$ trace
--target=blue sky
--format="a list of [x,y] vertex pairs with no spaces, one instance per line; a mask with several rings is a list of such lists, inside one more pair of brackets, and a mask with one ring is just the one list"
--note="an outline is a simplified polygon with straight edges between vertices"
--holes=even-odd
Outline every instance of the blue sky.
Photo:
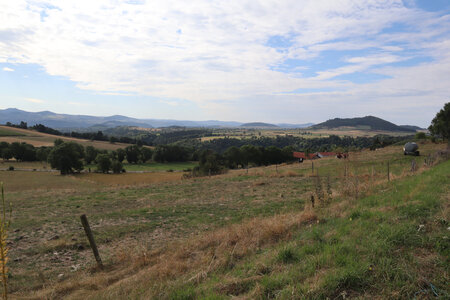
[[141,118],[164,118],[168,119],[258,121],[285,123],[320,122],[329,118],[374,115],[396,123],[427,126],[438,110],[449,100],[450,64],[450,1],[402,0],[334,1],[330,0],[254,1],[191,1],[188,6],[184,1],[1,1],[0,28],[0,108],[14,107],[30,111],[50,110],[61,113],[101,115],[121,114]]

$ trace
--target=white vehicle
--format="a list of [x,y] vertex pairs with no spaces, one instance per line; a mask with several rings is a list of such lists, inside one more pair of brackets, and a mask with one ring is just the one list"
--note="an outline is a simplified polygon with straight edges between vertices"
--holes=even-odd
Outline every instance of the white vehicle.
[[418,146],[415,142],[409,142],[405,144],[403,149],[404,151],[404,155],[412,155],[419,156],[420,154],[420,152],[418,150],[419,147]]

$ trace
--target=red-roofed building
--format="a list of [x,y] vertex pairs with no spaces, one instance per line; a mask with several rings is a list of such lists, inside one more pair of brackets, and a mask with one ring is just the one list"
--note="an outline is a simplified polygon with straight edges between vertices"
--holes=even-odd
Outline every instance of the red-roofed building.
[[293,152],[293,157],[298,159],[300,163],[307,159],[315,159],[320,157],[316,155],[318,154],[313,153],[307,154],[303,152]]
[[321,158],[325,157],[336,156],[336,153],[332,152],[318,152],[317,155]]

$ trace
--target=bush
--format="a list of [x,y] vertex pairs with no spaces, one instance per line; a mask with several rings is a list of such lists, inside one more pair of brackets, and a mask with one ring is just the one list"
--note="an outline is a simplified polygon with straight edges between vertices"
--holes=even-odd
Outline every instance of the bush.
[[111,165],[111,170],[112,168],[113,173],[117,174],[122,172],[123,168],[123,166],[121,162],[116,160],[114,160]]
[[97,170],[103,173],[108,173],[111,168],[112,163],[110,158],[108,154],[98,154],[96,158],[97,164]]
[[415,134],[415,138],[418,139],[426,139],[426,134],[423,132],[418,132]]
[[8,170],[10,171],[14,171],[14,166],[9,166]]

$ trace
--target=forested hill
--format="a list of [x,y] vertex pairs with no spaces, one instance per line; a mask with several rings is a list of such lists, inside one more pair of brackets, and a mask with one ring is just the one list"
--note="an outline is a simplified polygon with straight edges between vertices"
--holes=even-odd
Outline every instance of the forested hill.
[[399,126],[385,120],[372,116],[365,116],[367,117],[355,118],[343,118],[345,119],[338,118],[332,119],[322,123],[312,126],[312,128],[316,129],[325,128],[329,129],[333,129],[341,127],[352,127],[371,130],[391,131],[396,132],[415,132],[413,128]]
[[251,128],[276,128],[279,126],[272,124],[260,122],[254,122],[252,123],[247,123],[240,125],[240,127]]

